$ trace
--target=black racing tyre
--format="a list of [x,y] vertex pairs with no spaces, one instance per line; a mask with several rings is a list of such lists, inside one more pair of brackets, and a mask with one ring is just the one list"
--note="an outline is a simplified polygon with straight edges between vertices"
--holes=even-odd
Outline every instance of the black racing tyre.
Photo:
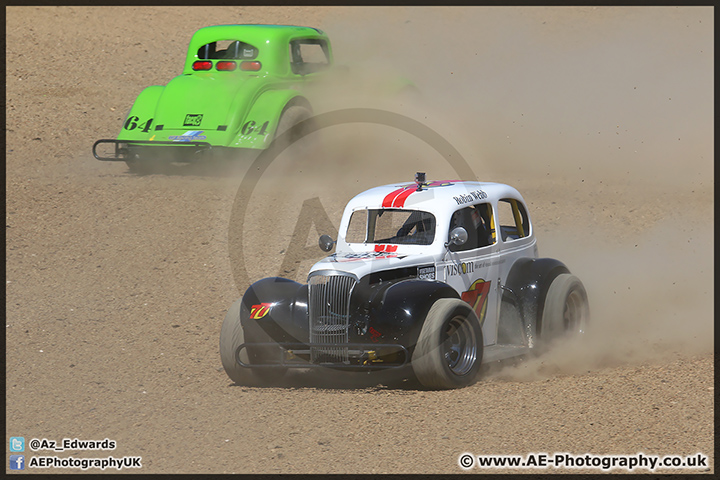
[[128,168],[131,173],[140,174],[149,174],[154,173],[154,170],[150,167],[142,162],[137,160],[126,160],[125,162]]
[[133,149],[129,149],[129,156],[125,161],[129,171],[132,173],[141,175],[165,173],[169,164],[168,162],[154,158],[148,158],[147,150],[131,148]]
[[[287,369],[282,367],[276,368],[272,367],[268,368],[252,369],[240,366],[236,361],[235,354],[237,347],[245,343],[244,331],[240,319],[240,312],[242,299],[238,299],[230,307],[223,322],[220,335],[220,342],[219,346],[222,365],[229,378],[239,385],[251,386],[276,381],[284,375]],[[244,364],[252,364],[249,353],[250,348],[245,348],[240,353],[240,358]]]
[[139,175],[162,174],[172,174],[177,167],[168,161],[148,160],[126,160],[125,162],[128,167],[129,172],[135,174]]
[[[275,135],[276,138],[286,131],[302,121],[312,117],[312,113],[308,108],[296,105],[293,105],[285,109],[281,115]],[[296,132],[296,134],[291,136],[289,139],[286,139],[288,146],[300,138],[302,132]]]
[[412,368],[419,382],[426,387],[436,389],[460,388],[471,384],[476,378],[481,364],[483,352],[483,338],[480,324],[475,313],[467,303],[457,299],[440,299],[433,304],[427,315],[412,356]]
[[546,296],[540,324],[539,337],[542,346],[546,347],[551,343],[562,337],[582,334],[586,331],[589,319],[589,307],[587,293],[581,281],[574,275],[566,273],[556,277],[551,284]]
[[134,149],[128,148],[128,154],[126,158],[125,162],[130,172],[139,174],[152,173],[152,172],[147,163],[140,160],[139,157],[139,151]]
[[[244,333],[240,319],[240,310],[243,299],[238,299],[230,307],[223,322],[220,335],[220,354],[223,367],[228,376],[237,384],[246,385],[254,383],[254,378],[250,369],[242,367],[237,363],[235,356],[235,352],[238,346],[244,343]],[[249,363],[247,348],[241,352],[241,360],[245,363]]]

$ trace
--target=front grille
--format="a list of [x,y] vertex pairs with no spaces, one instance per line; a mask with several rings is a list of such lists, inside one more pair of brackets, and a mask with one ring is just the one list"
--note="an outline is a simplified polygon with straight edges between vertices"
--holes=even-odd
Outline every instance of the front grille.
[[328,345],[328,347],[320,346],[311,347],[311,362],[316,363],[348,363],[348,346],[348,342],[350,295],[356,283],[355,277],[343,274],[333,274],[328,275],[319,274],[309,277],[309,301],[310,343]]

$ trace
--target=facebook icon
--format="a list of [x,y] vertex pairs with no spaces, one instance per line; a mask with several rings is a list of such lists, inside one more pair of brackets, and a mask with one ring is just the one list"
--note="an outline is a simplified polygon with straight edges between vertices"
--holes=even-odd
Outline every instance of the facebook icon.
[[11,470],[24,470],[24,455],[10,455],[9,460],[9,466]]

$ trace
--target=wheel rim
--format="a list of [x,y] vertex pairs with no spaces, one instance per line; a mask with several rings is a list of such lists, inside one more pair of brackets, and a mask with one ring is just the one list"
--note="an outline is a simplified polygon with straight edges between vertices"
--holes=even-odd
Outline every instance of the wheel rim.
[[563,323],[564,331],[570,333],[583,333],[585,328],[585,302],[581,293],[577,290],[573,290],[567,297],[563,311]]
[[451,372],[456,375],[466,375],[473,367],[477,359],[477,353],[478,347],[475,333],[469,319],[460,316],[456,316],[449,322],[445,331],[445,339],[443,343],[443,355]]

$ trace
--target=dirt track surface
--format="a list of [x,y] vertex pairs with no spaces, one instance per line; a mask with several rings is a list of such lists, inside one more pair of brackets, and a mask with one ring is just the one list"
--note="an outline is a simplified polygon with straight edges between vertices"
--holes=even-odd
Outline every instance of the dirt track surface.
[[[9,7],[7,13],[6,437],[115,439],[114,452],[42,452],[60,457],[142,456],[142,473],[460,473],[460,453],[511,455],[529,453],[707,455],[713,472],[714,428],[712,276],[713,21],[712,8],[616,9],[386,9],[274,8]],[[136,95],[147,85],[164,84],[180,71],[190,35],[201,26],[224,23],[284,23],[317,26],[330,33],[338,61],[362,70],[387,64],[416,81],[423,97],[409,113],[452,140],[481,179],[515,184],[529,202],[542,255],[560,258],[584,281],[590,293],[595,333],[586,343],[569,344],[543,357],[490,368],[476,385],[457,391],[425,391],[408,382],[392,383],[381,377],[292,373],[280,384],[262,389],[233,385],[220,366],[218,336],[225,311],[247,286],[236,284],[228,251],[228,224],[245,165],[229,172],[134,175],[123,164],[98,163],[89,152],[94,139],[115,137]],[[259,182],[244,228],[250,279],[276,274],[304,200],[318,196],[335,226],[345,200],[366,188],[391,181],[409,181],[418,169],[436,180],[454,173],[416,139],[369,126],[354,132],[340,129],[295,156],[287,154]],[[338,95],[324,109],[364,106],[354,97]],[[285,275],[302,280],[313,260],[299,260]],[[316,229],[310,229],[307,246],[316,241]],[[433,27],[433,42],[422,33]]]

